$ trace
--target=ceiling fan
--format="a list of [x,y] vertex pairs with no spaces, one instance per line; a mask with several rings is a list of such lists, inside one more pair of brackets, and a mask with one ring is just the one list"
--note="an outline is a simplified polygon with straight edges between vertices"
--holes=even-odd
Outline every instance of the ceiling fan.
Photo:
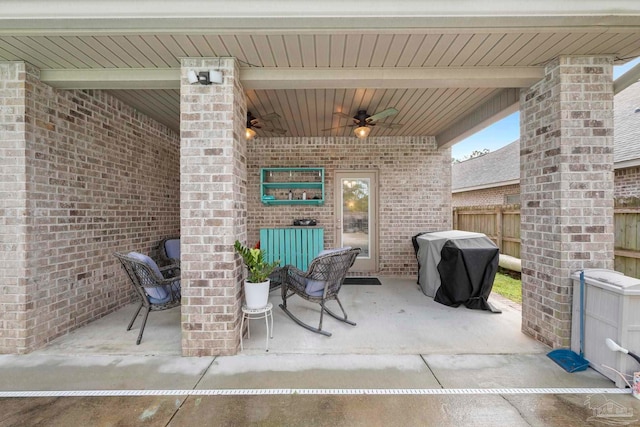
[[285,134],[288,130],[273,127],[265,124],[264,122],[270,122],[278,119],[281,117],[275,113],[271,113],[261,117],[257,117],[253,115],[249,110],[247,116],[246,128],[245,137],[248,140],[252,139],[257,135],[254,129],[261,129],[265,131],[280,134]]
[[353,121],[353,123],[322,130],[325,131],[344,128],[345,127],[356,127],[354,132],[358,138],[367,138],[372,126],[378,126],[383,128],[394,129],[400,128],[403,125],[399,123],[378,123],[378,121],[398,113],[397,109],[392,107],[371,115],[367,114],[367,110],[359,110],[355,116],[350,116],[342,112],[334,112],[334,114],[340,117],[349,119]]

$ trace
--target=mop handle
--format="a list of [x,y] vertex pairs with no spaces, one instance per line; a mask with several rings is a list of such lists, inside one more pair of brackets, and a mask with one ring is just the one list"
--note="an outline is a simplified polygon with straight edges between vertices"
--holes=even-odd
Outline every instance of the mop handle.
[[584,310],[585,312],[584,305],[584,289],[585,285],[584,278],[584,269],[580,273],[580,356],[584,356]]

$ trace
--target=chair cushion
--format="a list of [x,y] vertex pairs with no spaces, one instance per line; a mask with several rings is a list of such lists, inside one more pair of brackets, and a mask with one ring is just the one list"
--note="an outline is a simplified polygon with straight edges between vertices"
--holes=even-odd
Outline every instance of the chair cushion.
[[308,295],[315,296],[322,296],[324,291],[325,283],[327,282],[314,280],[306,279],[306,284],[305,291]]
[[[149,297],[149,302],[156,304],[160,304],[169,301],[171,297],[170,293],[163,287],[145,287],[145,291]],[[163,277],[161,272],[155,261],[148,256],[137,252],[130,252],[128,256],[142,262],[148,266],[156,273],[159,278]]]
[[[306,284],[305,291],[308,295],[313,296],[322,296],[324,291],[325,284],[326,282],[322,281],[312,280],[306,279]],[[345,247],[330,249],[326,249],[320,252],[317,256],[320,256],[329,254],[343,251],[351,249],[350,245]]]
[[[171,295],[167,293],[165,298],[160,299],[156,298],[149,295],[149,301],[152,304],[163,304],[168,302],[171,301]],[[166,290],[163,286],[158,288],[144,288],[148,295],[150,291],[161,290],[165,292],[166,294]]]
[[165,241],[165,252],[168,258],[171,258],[180,259],[180,239],[173,239]]
[[343,251],[351,249],[351,246],[345,246],[345,247],[330,249],[326,249],[320,252],[317,256],[320,256],[329,254]]

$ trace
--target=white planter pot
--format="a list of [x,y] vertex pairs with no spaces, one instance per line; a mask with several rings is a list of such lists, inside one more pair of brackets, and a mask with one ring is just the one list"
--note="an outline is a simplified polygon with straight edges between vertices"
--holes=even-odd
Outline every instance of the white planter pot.
[[270,284],[270,280],[266,280],[268,281],[257,283],[252,283],[245,281],[244,284],[244,288],[246,304],[247,308],[254,309],[258,309],[266,307],[268,301]]

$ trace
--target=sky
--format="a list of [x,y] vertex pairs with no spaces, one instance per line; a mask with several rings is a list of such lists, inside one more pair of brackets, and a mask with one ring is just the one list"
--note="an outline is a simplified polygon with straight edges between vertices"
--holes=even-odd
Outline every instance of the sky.
[[[452,157],[461,160],[476,150],[488,149],[492,152],[507,145],[512,142],[518,139],[520,135],[519,124],[519,112],[516,112],[461,141],[452,147]],[[631,68],[640,62],[640,58],[638,58],[623,65],[614,67],[614,79],[619,77]]]

